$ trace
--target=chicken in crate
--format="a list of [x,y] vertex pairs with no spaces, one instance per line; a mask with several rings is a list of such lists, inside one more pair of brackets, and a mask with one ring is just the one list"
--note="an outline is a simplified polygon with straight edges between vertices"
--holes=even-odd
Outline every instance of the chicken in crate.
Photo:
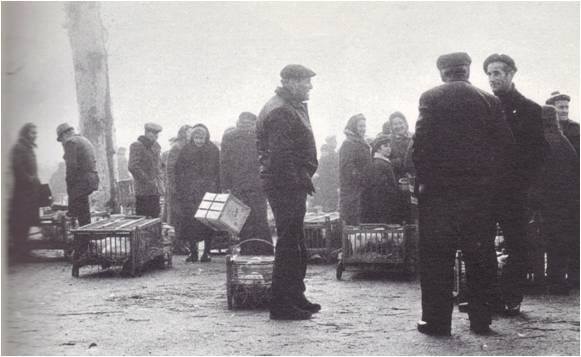
[[171,266],[172,258],[172,243],[168,235],[162,234],[162,226],[159,218],[152,219],[141,216],[133,216],[115,215],[109,218],[72,230],[74,238],[73,244],[72,275],[78,278],[80,267],[92,265],[105,269],[114,266],[121,266],[123,270],[133,276],[139,275],[147,265]]
[[233,254],[226,257],[226,284],[228,309],[239,308],[265,308],[269,306],[271,298],[271,292],[273,268],[274,264],[274,256],[261,256],[239,255],[240,247],[249,242],[261,242],[273,247],[272,243],[259,239],[248,239],[233,247]]
[[342,251],[339,256],[336,272],[336,277],[340,280],[344,271],[350,269],[369,271],[380,271],[400,273],[413,278],[417,271],[417,251],[418,231],[416,225],[363,224],[359,226],[343,226]]
[[341,247],[341,237],[342,225],[338,212],[330,212],[332,213],[314,214],[309,214],[305,216],[304,223],[304,241],[309,259],[312,261],[318,258],[325,262],[330,262],[337,258],[337,255]]

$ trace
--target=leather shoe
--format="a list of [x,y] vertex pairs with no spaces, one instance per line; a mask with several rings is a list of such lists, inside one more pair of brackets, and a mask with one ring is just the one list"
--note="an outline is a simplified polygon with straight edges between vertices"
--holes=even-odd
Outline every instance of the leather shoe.
[[296,301],[296,303],[297,307],[301,309],[309,312],[313,314],[318,312],[322,309],[320,304],[313,303],[308,300],[304,295],[305,294],[301,294]]
[[516,316],[520,314],[520,310],[521,304],[519,303],[505,303],[504,310],[504,314],[508,316]]
[[420,320],[417,324],[418,331],[424,334],[435,336],[451,336],[451,327],[447,325],[438,325],[426,322],[427,321]]
[[283,306],[278,306],[271,308],[270,313],[270,320],[307,320],[311,318],[312,314],[308,311],[303,310],[293,305],[287,305]]

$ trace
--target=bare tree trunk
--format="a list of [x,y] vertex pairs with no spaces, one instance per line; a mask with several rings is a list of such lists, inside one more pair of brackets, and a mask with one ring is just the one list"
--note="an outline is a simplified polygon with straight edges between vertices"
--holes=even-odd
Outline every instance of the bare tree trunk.
[[111,108],[111,102],[109,88],[107,53],[105,47],[104,30],[100,16],[100,5],[96,2],[70,2],[65,4],[68,22],[67,26],[72,50],[75,73],[76,87],[80,118],[80,132],[92,142],[96,150],[97,168],[101,181],[101,187],[93,196],[98,207],[103,208],[107,206],[115,212],[119,211],[116,189],[117,175],[116,160],[114,160],[115,148],[115,132]]

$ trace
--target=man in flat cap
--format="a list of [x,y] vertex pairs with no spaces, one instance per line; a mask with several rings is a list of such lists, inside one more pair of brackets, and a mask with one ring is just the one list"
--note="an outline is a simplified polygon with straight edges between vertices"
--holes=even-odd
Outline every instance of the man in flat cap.
[[523,285],[526,279],[528,248],[526,236],[526,229],[529,218],[527,212],[527,194],[535,177],[539,174],[544,160],[543,152],[545,144],[541,115],[541,107],[536,103],[524,97],[516,88],[513,82],[513,78],[517,70],[514,60],[506,54],[491,54],[484,62],[483,66],[493,92],[500,100],[508,122],[516,142],[516,146],[510,171],[495,198],[494,210],[497,220],[501,225],[509,257],[503,271],[501,282],[502,300],[495,308],[510,316],[519,314],[521,303],[523,299]]
[[75,133],[74,128],[66,123],[62,123],[57,128],[57,141],[62,143],[64,150],[64,159],[66,166],[66,179],[68,199],[68,214],[77,219],[79,226],[83,226],[90,223],[90,214],[89,195],[93,192],[98,189],[99,179],[96,167],[96,163],[95,150],[91,142],[83,136]]
[[278,236],[274,266],[272,286],[272,300],[270,310],[270,318],[276,320],[300,320],[309,319],[312,313],[318,312],[322,306],[309,302],[304,295],[305,287],[304,280],[306,271],[307,253],[304,243],[303,224],[306,208],[306,196],[314,192],[312,178],[318,166],[316,147],[308,113],[306,102],[309,98],[309,92],[312,88],[311,77],[316,76],[313,71],[301,65],[292,64],[283,68],[280,74],[282,86],[276,89],[276,95],[267,102],[260,112],[256,126],[258,150],[262,185],[274,214]]
[[453,53],[440,56],[437,62],[443,84],[423,93],[420,99],[412,156],[417,173],[416,184],[418,188],[420,236],[420,278],[422,294],[422,320],[416,325],[420,332],[433,335],[450,335],[453,304],[453,264],[456,250],[461,249],[465,257],[467,276],[470,328],[475,333],[483,334],[490,332],[491,312],[487,303],[493,290],[496,272],[490,268],[495,258],[493,242],[495,230],[495,222],[492,215],[490,193],[499,184],[499,178],[509,161],[510,150],[514,144],[510,129],[503,115],[500,101],[493,96],[471,85],[468,80],[471,60],[467,53]]
[[160,197],[163,193],[162,175],[161,168],[161,160],[160,156],[161,148],[157,141],[159,132],[163,129],[157,124],[148,122],[145,126],[145,131],[144,135],[138,137],[137,141],[131,144],[129,156],[129,170],[134,179],[134,187],[136,200],[135,205],[136,214],[156,218],[160,216]]
[[579,149],[580,141],[579,137],[580,133],[580,128],[579,123],[569,119],[569,110],[570,96],[566,94],[562,94],[558,91],[556,91],[551,93],[550,97],[546,102],[547,105],[551,105],[556,107],[559,125],[563,133],[573,146],[579,158]]

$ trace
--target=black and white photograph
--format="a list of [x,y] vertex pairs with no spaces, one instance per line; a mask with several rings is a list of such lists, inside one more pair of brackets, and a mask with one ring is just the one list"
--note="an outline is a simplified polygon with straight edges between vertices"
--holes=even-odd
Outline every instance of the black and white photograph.
[[1,355],[147,356],[212,355],[258,356],[537,355],[580,356],[579,224],[580,16],[580,1],[1,1],[1,169]]

